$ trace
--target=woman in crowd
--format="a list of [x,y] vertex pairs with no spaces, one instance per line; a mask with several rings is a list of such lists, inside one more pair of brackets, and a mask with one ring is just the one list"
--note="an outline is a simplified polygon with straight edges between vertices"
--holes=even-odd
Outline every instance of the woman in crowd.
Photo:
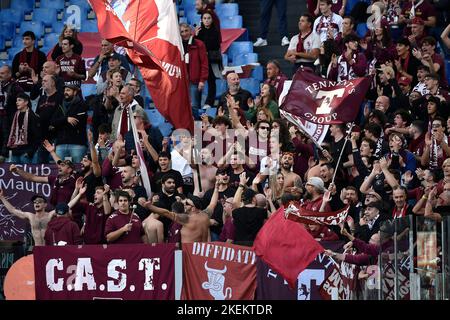
[[78,32],[77,31],[73,25],[66,24],[63,29],[59,37],[59,42],[54,46],[51,57],[52,57],[52,60],[56,61],[56,60],[59,56],[63,54],[61,46],[62,41],[64,37],[71,37],[75,39],[75,43],[76,43],[73,49],[74,53],[81,56],[81,55],[83,51],[83,44],[79,41],[77,36]]

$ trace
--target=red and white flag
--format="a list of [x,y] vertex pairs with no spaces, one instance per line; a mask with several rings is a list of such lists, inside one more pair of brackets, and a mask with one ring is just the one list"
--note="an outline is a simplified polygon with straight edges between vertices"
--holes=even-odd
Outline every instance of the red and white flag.
[[291,202],[285,209],[285,215],[287,219],[298,222],[306,224],[334,225],[338,225],[345,222],[347,217],[350,206],[348,205],[341,209],[336,211],[328,212],[319,212],[315,211],[307,210],[300,206],[300,203]]
[[184,55],[174,1],[162,0],[126,0],[122,1],[110,0],[88,0],[96,13],[99,31],[102,37],[115,44],[127,48],[127,54],[140,71],[158,110],[176,129],[183,128],[193,132],[193,124],[192,110],[190,105],[187,73],[186,66],[183,60]]
[[332,81],[318,76],[311,72],[299,68],[293,78],[289,91],[279,109],[310,122],[322,125],[340,124],[354,121],[357,115],[361,104],[370,85],[370,79],[369,77],[340,81]]

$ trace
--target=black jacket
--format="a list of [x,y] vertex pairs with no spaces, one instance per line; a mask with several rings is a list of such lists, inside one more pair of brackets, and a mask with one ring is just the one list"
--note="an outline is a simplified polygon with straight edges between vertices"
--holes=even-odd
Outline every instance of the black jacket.
[[[64,102],[57,107],[55,113],[50,122],[50,130],[53,130],[55,135],[56,140],[55,145],[65,144],[86,145],[87,141],[86,127],[87,123],[87,104],[79,96],[75,96],[71,102],[67,105],[67,109],[63,107]],[[74,127],[67,121],[68,117],[72,117],[77,118],[78,122]]]

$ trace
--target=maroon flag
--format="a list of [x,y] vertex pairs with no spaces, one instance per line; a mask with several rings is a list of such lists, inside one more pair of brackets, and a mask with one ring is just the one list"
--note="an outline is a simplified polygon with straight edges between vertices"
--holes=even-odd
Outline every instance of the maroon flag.
[[142,244],[134,245],[111,245],[107,246],[99,245],[71,246],[43,246],[34,248],[34,261],[36,296],[37,300],[61,300],[73,299],[77,300],[96,299],[157,300],[173,300],[175,295],[174,258],[175,244],[146,245]]
[[303,225],[284,218],[284,208],[282,207],[275,212],[263,226],[258,233],[254,242],[254,250],[259,257],[286,280],[291,288],[295,287],[298,275],[315,259],[318,254],[324,251],[323,247],[307,232]]
[[111,0],[89,0],[97,16],[99,31],[104,38],[115,44],[128,48],[127,52],[134,64],[138,66],[140,71],[158,110],[175,128],[184,128],[193,132],[193,124],[192,111],[190,106],[186,65],[183,60],[183,51],[175,8],[173,1],[144,0],[115,1]]
[[298,222],[306,224],[311,224],[334,225],[338,225],[345,222],[350,206],[348,205],[342,209],[332,212],[320,212],[307,210],[301,207],[300,207],[299,203],[290,203],[285,210],[285,215],[287,219]]
[[367,77],[341,81],[332,81],[318,76],[301,68],[299,68],[294,76],[291,87],[281,107],[282,110],[291,114],[302,118],[310,122],[316,123],[324,125],[329,124],[336,124],[350,122],[354,121],[359,111],[359,107],[365,96],[370,84],[370,79]]

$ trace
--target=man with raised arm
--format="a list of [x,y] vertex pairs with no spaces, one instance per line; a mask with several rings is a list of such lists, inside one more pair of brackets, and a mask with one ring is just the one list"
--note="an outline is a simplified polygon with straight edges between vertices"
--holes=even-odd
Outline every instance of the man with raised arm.
[[41,246],[46,244],[44,238],[48,223],[54,215],[54,211],[48,212],[45,210],[47,206],[47,201],[44,196],[39,195],[35,195],[30,199],[33,204],[35,213],[25,212],[21,210],[14,207],[8,200],[4,194],[2,189],[0,189],[0,202],[2,202],[8,212],[19,218],[28,220],[30,224],[35,246]]
[[181,232],[181,243],[204,242],[211,241],[209,231],[210,219],[217,203],[219,194],[219,183],[216,182],[213,194],[210,202],[208,206],[205,210],[201,210],[202,206],[202,201],[198,197],[191,195],[182,201],[185,208],[185,214],[178,214],[165,209],[154,206],[151,202],[141,203],[144,206],[153,212],[168,218],[182,225]]

